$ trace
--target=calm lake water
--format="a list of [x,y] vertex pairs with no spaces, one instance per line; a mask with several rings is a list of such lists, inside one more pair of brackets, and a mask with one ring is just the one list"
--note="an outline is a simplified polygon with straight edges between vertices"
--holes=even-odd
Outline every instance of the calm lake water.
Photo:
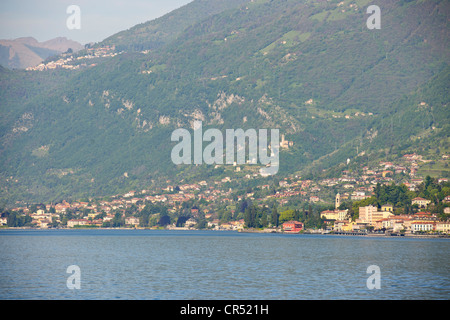
[[[219,300],[232,300],[362,299],[450,299],[450,239],[383,238],[347,236],[259,234],[211,231],[117,230],[0,230],[0,265],[2,272],[0,279],[0,299],[72,299]],[[80,289],[69,289],[66,282],[72,274],[65,272],[71,264],[80,267]],[[367,280],[372,274],[366,271],[371,264],[379,267],[381,289],[368,290]]]

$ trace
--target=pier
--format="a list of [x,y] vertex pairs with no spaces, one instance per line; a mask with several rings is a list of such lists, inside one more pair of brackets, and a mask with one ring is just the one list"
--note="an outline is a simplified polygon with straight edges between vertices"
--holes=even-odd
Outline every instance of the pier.
[[360,232],[347,232],[341,231],[337,231],[335,232],[331,232],[328,234],[341,235],[349,235],[353,236],[357,235],[362,236],[366,236],[367,234],[368,233]]

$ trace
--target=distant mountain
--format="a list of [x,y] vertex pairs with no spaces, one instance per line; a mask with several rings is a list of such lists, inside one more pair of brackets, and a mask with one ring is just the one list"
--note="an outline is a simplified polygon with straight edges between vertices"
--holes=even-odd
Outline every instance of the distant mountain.
[[[369,0],[280,1],[260,0],[242,1],[197,0],[165,16],[114,35],[86,51],[87,61],[80,52],[75,60],[86,66],[73,70],[58,69],[42,71],[0,70],[0,201],[53,201],[86,196],[109,195],[152,186],[160,181],[194,181],[198,179],[221,179],[228,176],[244,177],[258,171],[252,165],[237,172],[231,166],[176,166],[171,161],[171,133],[179,127],[191,130],[193,120],[202,120],[205,128],[231,129],[278,128],[293,145],[281,151],[279,176],[305,171],[311,179],[349,158],[354,164],[361,153],[386,155],[393,152],[401,154],[403,146],[414,145],[418,138],[439,139],[439,150],[448,150],[449,122],[449,29],[450,2],[446,0],[380,0],[382,24],[380,30],[367,29]],[[107,46],[121,52],[112,58],[91,59],[95,52],[107,52]]]
[[39,42],[35,39],[31,37],[24,37],[12,40],[0,40],[0,65],[13,69],[24,69],[28,67],[36,66],[49,57],[65,52],[70,48],[75,52],[76,52],[84,48],[80,43],[68,39],[64,37],[60,37],[43,42]]

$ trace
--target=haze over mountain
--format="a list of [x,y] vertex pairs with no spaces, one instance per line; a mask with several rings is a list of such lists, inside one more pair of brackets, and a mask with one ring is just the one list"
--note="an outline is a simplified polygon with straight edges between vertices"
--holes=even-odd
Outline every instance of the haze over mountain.
[[69,48],[76,52],[85,48],[80,43],[68,39],[64,37],[59,37],[42,42],[38,42],[34,37],[24,37],[11,40],[0,40],[0,65],[13,69],[24,69],[28,67],[36,66],[49,57],[54,56],[67,51]]
[[[21,71],[0,69],[1,131],[1,198],[5,201],[54,201],[72,197],[106,195],[154,185],[161,181],[185,181],[255,173],[258,169],[253,165],[238,174],[226,166],[176,166],[171,161],[171,134],[177,127],[192,130],[193,120],[201,120],[206,128],[229,129],[278,128],[293,145],[281,151],[279,176],[299,172],[314,177],[350,158],[357,160],[360,153],[373,154],[382,151],[400,153],[411,145],[415,138],[423,136],[448,143],[449,123],[448,101],[449,83],[449,18],[450,5],[448,1],[380,1],[382,27],[378,31],[366,27],[368,0],[341,1],[197,0],[165,16],[111,36],[90,50],[115,50],[118,54],[112,58],[82,59],[78,70]],[[93,53],[82,49],[77,57]]]

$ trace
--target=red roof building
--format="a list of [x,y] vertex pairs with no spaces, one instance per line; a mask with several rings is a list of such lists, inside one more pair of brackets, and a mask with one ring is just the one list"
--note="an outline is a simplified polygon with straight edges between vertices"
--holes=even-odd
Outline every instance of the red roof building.
[[302,230],[304,226],[303,223],[296,221],[286,221],[288,222],[284,222],[282,226],[285,233],[298,233]]

